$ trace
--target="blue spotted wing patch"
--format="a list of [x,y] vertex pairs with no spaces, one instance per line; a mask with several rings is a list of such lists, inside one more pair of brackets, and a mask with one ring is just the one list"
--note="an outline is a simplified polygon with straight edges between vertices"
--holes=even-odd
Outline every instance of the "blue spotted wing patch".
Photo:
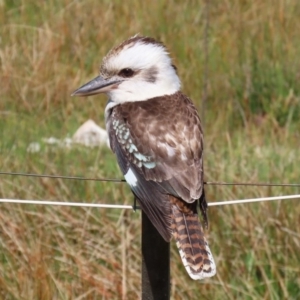
[[127,153],[127,157],[129,158],[130,162],[137,166],[139,168],[145,167],[145,168],[149,169],[153,169],[156,165],[156,164],[153,159],[149,156],[145,155],[140,152],[139,151],[132,138],[130,132],[129,128],[127,127],[125,123],[120,120],[114,119],[112,122],[112,127],[113,129],[118,142],[125,153]]

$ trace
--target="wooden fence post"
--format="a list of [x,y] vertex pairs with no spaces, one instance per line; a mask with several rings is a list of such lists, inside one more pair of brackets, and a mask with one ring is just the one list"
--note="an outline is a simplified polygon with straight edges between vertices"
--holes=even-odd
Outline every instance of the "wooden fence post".
[[170,300],[170,243],[166,242],[161,236],[148,218],[146,214],[142,211],[142,300]]

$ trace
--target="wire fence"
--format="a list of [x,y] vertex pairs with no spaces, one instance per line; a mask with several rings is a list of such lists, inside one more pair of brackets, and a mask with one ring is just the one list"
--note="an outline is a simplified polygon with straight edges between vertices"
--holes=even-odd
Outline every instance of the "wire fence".
[[[131,206],[132,205],[112,204],[91,203],[79,202],[67,202],[59,201],[37,200],[8,199],[3,198],[4,199],[0,199],[0,203],[28,204],[41,205],[64,206],[82,207],[101,208],[134,209],[132,210],[139,209],[139,207]],[[94,178],[71,176],[54,175],[46,174],[37,174],[14,172],[0,172],[0,175],[15,176],[20,176],[40,178],[45,178],[73,180],[90,181],[111,182],[118,183],[122,183],[126,181],[124,179],[110,178]],[[296,199],[300,199],[300,194],[296,194],[294,195],[284,195],[272,197],[265,197],[245,199],[233,200],[227,200],[215,202],[209,202],[207,206],[219,206],[251,203],[267,201],[287,200]],[[231,182],[203,182],[207,185],[232,186],[250,186],[273,187],[300,187],[300,183],[294,183],[290,184],[284,183],[263,183]]]
[[[95,203],[75,202],[51,201],[45,200],[32,200],[10,199],[0,199],[0,203],[4,203],[27,204],[43,205],[62,206],[84,207],[97,208],[108,208],[127,209],[131,209],[135,210],[140,208],[139,207],[131,206],[132,205],[106,204]],[[270,201],[283,200],[300,199],[300,193],[295,195],[288,195],[272,197],[267,197],[255,198],[235,200],[227,200],[216,202],[209,202],[207,206],[222,206],[227,205],[242,204],[259,202]]]
[[[17,172],[0,172],[0,175],[16,176],[33,177],[48,178],[57,179],[74,180],[91,181],[108,182],[112,182],[119,183],[126,182],[125,179],[111,178],[91,178],[87,177],[69,176],[58,175],[42,174],[23,173]],[[221,182],[205,181],[204,184],[207,185],[233,186],[235,185],[238,186],[251,186],[272,187],[300,187],[300,183],[273,183],[243,182]]]

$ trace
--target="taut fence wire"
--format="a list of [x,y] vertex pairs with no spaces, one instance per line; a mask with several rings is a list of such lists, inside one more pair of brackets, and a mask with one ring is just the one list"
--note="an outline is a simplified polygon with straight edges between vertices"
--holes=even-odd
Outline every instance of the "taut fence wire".
[[[17,172],[0,172],[0,175],[15,176],[33,177],[46,178],[58,179],[73,180],[91,181],[108,182],[112,182],[119,183],[126,182],[125,179],[111,178],[91,178],[87,177],[67,176],[60,175],[40,174],[25,173]],[[247,182],[226,182],[220,181],[222,182],[205,181],[204,184],[207,185],[233,186],[250,186],[273,187],[300,187],[300,183],[269,183]]]
[[[41,205],[64,206],[82,207],[99,208],[111,208],[126,209],[130,209],[135,210],[140,208],[133,206],[129,205],[109,204],[92,203],[76,202],[49,201],[47,200],[32,200],[10,199],[0,199],[0,203],[28,204]],[[295,195],[290,195],[271,197],[252,198],[248,199],[234,200],[227,200],[216,202],[209,202],[207,206],[221,206],[237,204],[242,204],[260,202],[270,201],[283,200],[300,199],[300,193]]]
[[17,172],[0,172],[0,175],[17,176],[31,177],[48,178],[57,179],[76,180],[89,181],[116,182],[116,183],[120,182],[125,182],[125,179],[121,179],[99,178],[89,178],[85,177],[69,176],[58,175],[40,174],[23,173]]
[[[85,203],[83,202],[67,202],[59,201],[37,200],[8,199],[3,198],[4,199],[0,199],[0,203],[28,204],[39,205],[66,206],[81,207],[102,208],[134,209],[133,210],[140,208],[129,205],[115,204]],[[40,178],[62,179],[69,180],[94,181],[105,182],[122,183],[126,181],[124,179],[110,178],[91,178],[87,177],[67,176],[58,175],[40,174],[36,174],[16,172],[0,172],[0,175],[13,176],[20,176]],[[242,204],[269,201],[283,200],[300,199],[300,193],[295,195],[285,195],[273,197],[266,197],[245,199],[235,200],[227,200],[216,202],[209,202],[207,206],[220,206],[238,204]],[[300,187],[300,183],[294,183],[290,184],[284,183],[262,183],[232,182],[216,182],[208,181],[203,183],[207,185],[224,186],[250,186],[273,187]]]

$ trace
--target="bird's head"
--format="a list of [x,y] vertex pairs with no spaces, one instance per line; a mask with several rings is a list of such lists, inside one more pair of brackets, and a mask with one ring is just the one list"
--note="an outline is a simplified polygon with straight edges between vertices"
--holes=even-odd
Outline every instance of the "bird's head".
[[155,97],[174,94],[180,89],[180,81],[175,68],[164,45],[149,37],[134,36],[111,50],[104,58],[100,68],[100,75],[94,79],[77,89],[72,95],[77,96],[87,96],[102,93],[106,93],[111,101],[117,104],[133,101],[143,101]]

